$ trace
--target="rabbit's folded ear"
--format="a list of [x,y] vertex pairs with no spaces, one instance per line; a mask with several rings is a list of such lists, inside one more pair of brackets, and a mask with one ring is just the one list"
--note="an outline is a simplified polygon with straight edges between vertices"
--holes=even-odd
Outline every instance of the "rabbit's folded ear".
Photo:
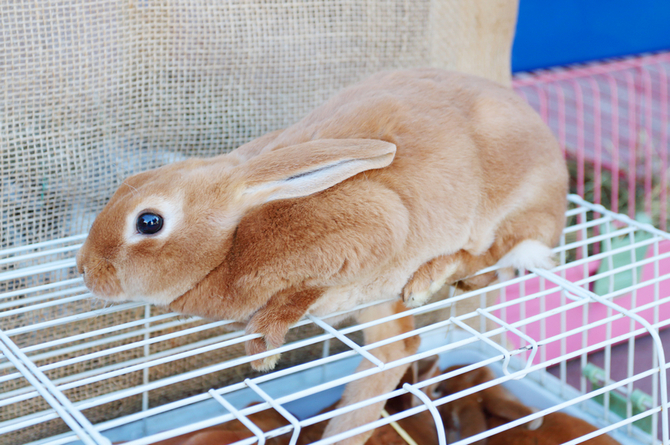
[[484,409],[491,415],[510,421],[514,421],[532,414],[535,412],[532,408],[526,406],[509,393],[503,386],[499,385],[486,390],[482,394]]
[[306,196],[322,191],[364,171],[388,166],[395,156],[396,146],[392,143],[369,139],[322,139],[286,147],[264,153],[251,159],[239,167],[240,179],[243,185],[243,193],[245,200],[265,202]]
[[421,381],[429,379],[436,376],[440,374],[439,361],[439,355],[435,355],[418,361],[418,380]]

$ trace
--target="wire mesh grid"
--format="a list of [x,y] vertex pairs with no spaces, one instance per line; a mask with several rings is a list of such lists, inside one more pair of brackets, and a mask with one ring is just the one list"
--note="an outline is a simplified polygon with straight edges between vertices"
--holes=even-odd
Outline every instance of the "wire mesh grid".
[[[107,307],[91,298],[74,270],[74,255],[84,235],[2,251],[0,280],[10,290],[0,295],[0,349],[3,355],[0,364],[0,443],[11,443],[60,444],[75,443],[98,444],[122,442],[134,445],[154,443],[213,426],[239,421],[249,430],[239,444],[263,443],[273,437],[284,436],[287,443],[296,443],[301,432],[338,415],[410,392],[422,401],[416,406],[316,443],[327,444],[427,411],[440,428],[439,408],[459,398],[494,385],[529,385],[515,393],[523,401],[530,394],[543,396],[527,402],[539,410],[533,415],[456,442],[465,445],[561,409],[592,422],[599,430],[569,443],[579,443],[607,431],[622,443],[668,444],[668,365],[662,330],[670,325],[670,234],[570,195],[567,226],[556,252],[559,265],[552,270],[533,270],[476,292],[451,292],[436,302],[368,323],[339,327],[330,325],[329,318],[306,317],[292,329],[312,325],[312,334],[291,340],[278,349],[248,358],[239,347],[256,335],[248,335],[227,321],[206,322],[196,318],[186,318],[133,302]],[[452,364],[466,364],[470,366],[406,385],[390,393],[356,404],[318,413],[337,400],[345,384],[438,354],[442,368]],[[431,400],[420,389],[485,365],[497,371],[497,378],[473,388]],[[359,338],[364,327],[412,315],[419,321],[414,331],[365,346]],[[423,342],[418,354],[383,364],[374,355],[374,348],[419,335]],[[251,373],[249,361],[277,352],[298,354],[302,361],[266,374]],[[198,391],[174,401],[163,396],[161,389],[209,377],[211,391]],[[226,355],[180,372],[178,362],[214,351],[228,351]],[[273,408],[285,422],[270,430],[259,428],[253,421]],[[61,433],[44,439],[31,429],[55,421],[64,423]],[[87,319],[107,317],[106,328],[87,330]],[[375,365],[363,371],[355,372],[359,360],[369,360]],[[484,295],[497,292],[497,303],[486,308]],[[319,356],[301,355],[319,345]],[[170,364],[170,374],[158,372],[164,364]],[[645,343],[651,353],[641,352]],[[127,312],[136,316],[128,322]]]
[[613,211],[626,213],[633,218],[640,211],[653,218],[655,225],[665,230],[668,223],[668,146],[670,131],[670,97],[668,87],[670,72],[670,53],[662,52],[610,61],[598,61],[583,65],[565,68],[559,67],[534,73],[517,74],[513,82],[515,90],[533,106],[552,129],[564,150],[571,169],[571,187],[576,193],[592,202],[604,205]]

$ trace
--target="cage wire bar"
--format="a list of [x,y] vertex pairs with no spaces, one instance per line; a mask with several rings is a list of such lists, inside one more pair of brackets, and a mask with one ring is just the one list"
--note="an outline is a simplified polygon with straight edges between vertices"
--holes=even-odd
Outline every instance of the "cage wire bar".
[[[351,436],[439,406],[483,388],[514,380],[531,382],[561,398],[534,415],[458,442],[467,444],[562,408],[577,409],[601,429],[570,443],[578,443],[608,431],[644,443],[668,443],[667,364],[659,334],[670,325],[670,242],[667,234],[668,114],[668,73],[670,52],[517,75],[512,87],[536,109],[558,137],[571,169],[572,189],[582,197],[570,196],[569,222],[556,253],[561,263],[552,271],[534,271],[480,291],[457,295],[368,324],[334,328],[326,318],[306,317],[291,330],[314,327],[313,334],[256,357],[245,357],[241,345],[253,336],[230,330],[229,321],[206,322],[194,317],[181,317],[136,302],[108,307],[93,300],[74,270],[74,255],[86,234],[10,248],[0,252],[0,283],[4,285],[0,300],[0,443],[10,443],[18,437],[30,437],[34,444],[107,443],[105,436],[142,424],[143,437],[133,437],[128,443],[136,445],[150,443],[240,418],[297,401],[311,400],[340,385],[437,354],[448,357],[465,348],[489,353],[463,369],[351,406],[302,418],[292,417],[285,426],[238,442],[248,444],[290,433],[347,412],[421,388],[481,366],[499,366],[502,374],[492,382],[397,413],[340,436]],[[367,326],[410,315],[427,316],[470,302],[469,310],[418,327],[410,333],[370,345],[360,345],[356,337]],[[376,366],[361,373],[343,375],[288,394],[272,395],[260,387],[318,369],[324,380],[335,367],[355,358],[373,361]],[[417,334],[426,339],[455,333],[458,326],[462,336],[393,363],[379,363],[370,350]],[[246,377],[250,361],[280,352],[290,354],[321,343],[323,355],[268,374]],[[151,427],[153,419],[211,401],[227,409],[165,431]],[[190,392],[175,401],[161,391],[174,385],[185,385],[206,377],[215,390]],[[245,406],[235,397],[255,385],[270,401],[256,392],[258,405]],[[635,346],[652,337],[651,362],[641,371],[638,363],[646,358]],[[38,429],[59,418],[66,422],[56,435]],[[498,304],[485,309],[485,292],[499,292]],[[86,329],[88,320],[104,320],[103,328]],[[178,365],[202,357],[210,357],[194,367]],[[611,365],[623,356],[626,364],[624,372]],[[603,368],[585,375],[597,359]],[[641,410],[633,400],[643,390]],[[232,383],[222,387],[217,375]],[[176,365],[167,374],[161,367]],[[331,341],[343,346],[332,351]],[[317,443],[332,443],[337,439],[330,438]]]
[[[287,433],[294,444],[301,430],[347,412],[417,390],[483,366],[498,366],[501,372],[496,379],[458,393],[431,400],[363,426],[317,442],[323,445],[430,410],[488,387],[515,381],[526,382],[559,398],[532,415],[460,441],[464,445],[565,408],[584,413],[599,430],[570,443],[577,443],[607,432],[644,444],[669,443],[667,371],[669,367],[659,335],[670,323],[670,236],[666,232],[571,195],[567,226],[556,252],[561,261],[554,270],[535,270],[479,291],[451,295],[442,300],[361,325],[335,327],[324,317],[308,316],[297,325],[319,327],[312,336],[291,341],[275,350],[247,358],[242,352],[222,362],[167,375],[153,375],[153,371],[163,364],[238,346],[256,336],[239,331],[220,333],[217,328],[228,326],[226,321],[206,323],[194,317],[183,318],[171,313],[145,314],[145,305],[135,303],[104,307],[92,302],[79,277],[72,278],[74,259],[61,259],[63,255],[73,256],[83,236],[0,252],[0,261],[17,267],[0,275],[2,282],[17,282],[17,288],[0,295],[0,337],[2,344],[0,409],[15,416],[0,419],[0,442],[25,428],[38,426],[61,416],[72,428],[50,437],[37,438],[32,444],[106,443],[125,439],[129,445],[149,444],[238,419],[254,433],[239,444],[259,443]],[[299,416],[292,412],[292,402],[310,403],[342,385],[438,354],[442,361],[465,351],[488,351],[463,368],[399,388],[387,394],[327,412]],[[431,321],[408,333],[369,345],[361,345],[354,336],[369,326],[412,315],[418,319],[468,301],[478,302],[475,309]],[[341,341],[347,348],[266,374],[249,375],[248,362],[270,355],[298,351],[308,345]],[[145,401],[154,392],[233,368],[245,378],[176,400]],[[375,348],[420,334],[423,347],[417,354],[388,363],[379,362],[371,353]],[[112,318],[109,327],[89,332],[76,330],[77,323],[90,317],[113,317],[116,312],[137,310],[136,320],[115,324]],[[606,360],[597,384],[568,373],[568,363],[577,363],[584,370],[604,348]],[[263,433],[248,416],[270,409],[278,410],[288,424]],[[134,411],[109,418],[88,415],[98,408],[118,404],[138,396],[143,399]],[[191,407],[204,412],[203,417],[156,427],[167,413],[182,413]],[[618,344],[628,344],[625,375],[616,375],[611,365]],[[652,338],[653,360],[643,366],[634,346],[648,335]],[[504,293],[495,306],[483,307],[480,298],[485,292]],[[632,394],[648,390],[644,409],[634,411]],[[108,383],[139,372],[140,376],[133,385],[117,386]],[[350,361],[371,360],[376,366],[354,373]],[[49,404],[31,412],[19,409],[43,396]],[[64,310],[44,319],[44,309],[61,304]],[[61,327],[57,335],[44,342],[41,333]],[[490,322],[480,331],[471,327],[483,317]],[[614,406],[623,397],[626,412],[615,413]],[[212,336],[178,342],[204,332]],[[299,377],[301,387],[283,383]],[[117,358],[98,367],[94,364],[105,358]],[[122,437],[139,424],[141,432]],[[318,369],[319,379],[303,377]],[[50,277],[46,280],[30,280],[40,274]],[[561,364],[559,372],[546,369]],[[628,280],[623,286],[619,281],[627,274]],[[99,387],[102,391],[76,391]],[[132,356],[123,355],[132,350],[140,351]]]
[[668,74],[670,70],[670,53],[662,52],[617,60],[593,63],[530,73],[517,74],[513,80],[513,88],[532,105],[553,130],[565,152],[571,169],[572,190],[592,203],[601,204],[615,212],[627,213],[631,218],[643,211],[661,230],[666,230],[668,223],[668,141],[669,121]]

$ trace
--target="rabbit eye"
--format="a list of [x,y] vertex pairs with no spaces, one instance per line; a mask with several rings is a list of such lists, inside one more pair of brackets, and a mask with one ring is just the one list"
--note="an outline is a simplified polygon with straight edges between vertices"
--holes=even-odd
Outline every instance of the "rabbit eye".
[[148,235],[156,233],[160,231],[163,225],[163,218],[159,215],[151,213],[144,213],[138,216],[136,227],[139,233]]

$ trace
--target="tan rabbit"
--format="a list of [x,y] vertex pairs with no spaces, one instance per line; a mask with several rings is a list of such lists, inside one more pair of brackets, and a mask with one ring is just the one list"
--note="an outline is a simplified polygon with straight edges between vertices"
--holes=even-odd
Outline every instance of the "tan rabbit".
[[[236,419],[226,423],[210,427],[194,432],[157,442],[156,445],[226,445],[234,443],[254,435],[243,423]],[[248,416],[246,417],[265,433],[290,424],[281,414],[271,408]],[[275,438],[267,439],[265,443],[269,445],[285,445],[289,443],[290,433]],[[300,441],[300,445],[306,444],[308,442]]]
[[[432,415],[426,410],[415,415],[401,419],[395,423],[397,427],[388,424],[373,430],[364,445],[408,445],[406,439],[401,436],[395,427],[402,429],[415,443],[423,445],[438,445],[438,439],[435,425]],[[412,362],[398,384],[397,388],[402,387],[404,383],[413,384],[434,376],[439,373],[437,355],[417,362]],[[389,416],[409,409],[422,403],[414,396],[408,393],[388,400],[384,407]],[[326,427],[324,422],[306,427],[301,433],[299,443],[311,443],[320,439]],[[337,407],[336,403],[322,412],[327,412]],[[424,388],[424,392],[429,389]]]
[[[438,437],[435,423],[431,413],[426,410],[415,415],[401,419],[397,423],[415,443],[422,445],[438,445]],[[438,355],[412,363],[401,380],[398,388],[402,387],[404,383],[414,384],[432,377],[439,372]],[[375,430],[371,438],[367,441],[365,445],[407,445],[407,443],[391,425],[386,425]],[[391,415],[410,409],[423,403],[416,396],[409,394],[404,395],[388,400],[384,409]],[[430,397],[431,386],[421,389]]]
[[[93,295],[112,301],[136,300],[167,306],[177,312],[213,319],[232,319],[246,324],[248,332],[263,335],[247,344],[249,355],[280,347],[288,328],[307,313],[320,316],[370,302],[401,297],[407,305],[422,305],[441,286],[458,282],[461,288],[485,286],[496,274],[468,278],[480,269],[497,264],[506,268],[550,267],[551,249],[563,230],[568,174],[558,144],[538,115],[511,90],[484,79],[434,68],[380,73],[339,93],[295,125],[256,139],[232,152],[209,159],[190,159],[132,176],[122,184],[95,221],[77,257],[78,268]],[[357,382],[346,388],[343,403],[350,403],[393,390],[405,371],[406,364]],[[330,423],[325,435],[332,435],[378,418],[382,402],[362,412],[354,412]],[[412,330],[413,320],[409,317],[364,330],[367,343]],[[385,363],[414,353],[419,339],[412,338],[371,351]],[[401,300],[360,311],[359,322],[403,311]],[[257,369],[272,369],[276,355],[252,363]],[[364,443],[366,434],[344,442]],[[360,369],[374,366],[364,359]]]
[[[224,424],[214,426],[176,437],[156,442],[155,445],[228,445],[252,436],[252,432],[238,420],[233,420]],[[434,422],[430,413],[425,411],[418,414],[398,421],[398,425],[416,442],[422,445],[437,445],[438,441]],[[412,363],[399,383],[398,388],[405,383],[413,384],[431,377],[439,373],[437,366],[438,356],[433,357]],[[272,408],[247,416],[261,431],[266,432],[288,425],[288,420]],[[367,440],[366,445],[406,445],[407,443],[391,425],[385,425],[374,430],[371,437]],[[405,394],[387,401],[385,408],[389,415],[412,408],[420,403],[412,394]],[[325,421],[302,428],[297,443],[299,445],[305,445],[318,441],[322,436],[326,426]],[[288,445],[293,432],[289,432],[280,436],[265,440],[268,445]],[[335,403],[321,412],[327,412],[336,408]]]
[[[501,385],[497,385],[458,399],[440,407],[440,411],[450,443],[467,438],[512,421],[531,415],[535,411],[522,403]],[[561,412],[554,412],[525,424],[502,432],[473,443],[479,445],[558,445],[598,430],[594,426],[580,419]],[[493,372],[486,366],[446,380],[441,383],[433,397],[441,397],[459,392],[495,379]],[[593,445],[619,445],[616,441],[605,433],[582,443]],[[445,372],[449,372],[461,368],[462,366],[449,367]]]

